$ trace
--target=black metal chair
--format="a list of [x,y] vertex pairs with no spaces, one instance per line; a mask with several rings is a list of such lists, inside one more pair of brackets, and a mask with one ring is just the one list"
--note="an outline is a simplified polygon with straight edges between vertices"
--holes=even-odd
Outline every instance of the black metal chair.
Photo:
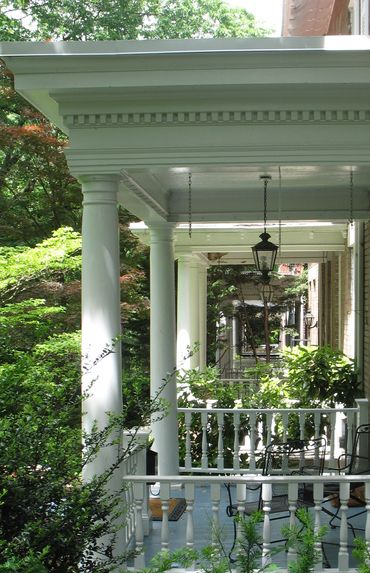
[[[312,489],[305,484],[303,476],[308,475],[322,475],[325,463],[326,445],[326,440],[322,438],[304,440],[298,439],[285,442],[273,442],[267,446],[264,454],[262,472],[262,476],[281,475],[302,475],[302,482],[299,487],[298,494],[297,507],[308,507],[313,506],[313,498]],[[280,514],[269,518],[272,520],[285,518],[289,515],[288,494],[288,484],[280,484],[272,486],[272,499],[270,505],[270,514]],[[257,488],[247,488],[252,489],[259,490],[259,496],[257,500],[253,502],[249,502],[245,504],[245,513],[248,515],[256,511],[263,509],[262,486],[258,484]]]
[[[352,447],[352,451],[339,456],[338,461],[338,467],[332,470],[338,472],[338,475],[365,475],[370,474],[370,424],[363,424],[356,428]],[[351,522],[365,512],[366,501],[362,494],[364,487],[364,482],[350,482],[350,495],[348,501],[348,506],[361,508],[359,510],[347,516],[347,522],[355,538],[356,535],[355,530],[363,530],[363,528],[355,527]],[[340,507],[339,484],[330,484],[325,487],[325,498],[333,507],[333,511],[326,507],[325,512],[331,516],[329,523],[332,528],[336,528],[335,520],[340,521]]]
[[[304,483],[304,475],[322,475],[325,463],[326,442],[324,438],[302,440],[294,439],[285,442],[274,441],[267,446],[264,452],[262,466],[262,476],[281,475],[302,475],[302,482],[298,489],[297,508],[303,507],[307,508],[314,506],[312,489]],[[272,486],[272,499],[269,505],[270,521],[288,518],[290,514],[288,496],[288,483]],[[250,515],[255,512],[263,510],[262,483],[255,486],[246,486],[248,490],[258,492],[258,498],[254,501],[244,503],[244,515]],[[230,486],[225,484],[228,490],[229,498],[229,504],[226,510],[228,516],[233,517],[238,513],[238,507],[232,503]],[[231,554],[236,540],[236,529],[234,521],[234,542],[229,556],[232,562]],[[286,539],[279,538],[269,541],[273,543],[286,542]],[[327,562],[325,551],[323,550],[325,562]]]

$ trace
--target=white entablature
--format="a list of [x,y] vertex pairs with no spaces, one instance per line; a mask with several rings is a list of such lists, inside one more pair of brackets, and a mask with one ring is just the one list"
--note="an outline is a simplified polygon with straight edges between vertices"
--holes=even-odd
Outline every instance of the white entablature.
[[[188,219],[187,172],[192,171],[193,185],[192,216],[194,221],[246,221],[261,220],[262,209],[260,175],[267,172],[272,175],[269,209],[274,220],[281,216],[287,220],[344,220],[348,218],[348,182],[350,169],[354,169],[355,189],[353,217],[367,220],[369,206],[370,156],[370,46],[369,37],[342,37],[265,39],[36,43],[6,43],[1,45],[1,55],[15,74],[17,90],[70,135],[70,147],[67,156],[72,171],[77,177],[93,173],[119,175],[121,181],[119,198],[126,207],[148,223],[159,221],[184,222]],[[279,204],[278,189],[282,190]]]

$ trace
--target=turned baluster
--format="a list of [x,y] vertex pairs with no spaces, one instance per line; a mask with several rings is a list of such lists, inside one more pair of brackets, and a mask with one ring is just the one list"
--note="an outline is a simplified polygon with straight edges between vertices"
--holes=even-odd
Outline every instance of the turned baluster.
[[256,431],[256,414],[257,413],[253,412],[250,415],[249,419],[250,427],[250,461],[249,466],[252,471],[255,471],[256,467],[255,452],[256,441],[255,437]]
[[185,469],[190,470],[192,466],[191,447],[191,412],[186,411],[188,412],[185,412],[185,429],[186,433],[185,442]]
[[330,414],[330,440],[329,459],[329,463],[330,467],[334,467],[335,465],[335,428],[336,418],[336,414],[335,412]]
[[[298,493],[298,483],[288,483],[288,498],[289,520],[289,525],[292,529],[296,522],[296,516]],[[297,555],[295,550],[291,545],[288,549],[288,554],[287,558],[288,560],[288,564],[295,561]]]
[[[316,534],[319,532],[321,525],[321,516],[323,493],[323,483],[314,483],[313,486],[314,515],[314,530]],[[322,547],[321,541],[315,541],[315,547],[316,553],[319,557],[319,561],[315,564],[315,571],[321,571],[323,566]]]
[[207,433],[208,415],[207,411],[203,411],[205,412],[201,412],[202,435],[202,454],[201,461],[202,469],[207,469],[208,467],[208,448]]
[[134,486],[135,510],[135,521],[136,525],[135,530],[135,536],[136,542],[135,551],[136,553],[134,561],[136,569],[142,569],[145,565],[144,542],[143,510],[144,490],[144,483],[135,483]]
[[262,567],[267,567],[271,562],[271,529],[270,516],[272,496],[272,484],[262,484],[262,489],[263,511],[264,515],[263,522],[263,535],[262,558]]
[[162,514],[161,539],[161,546],[162,550],[168,550],[169,544],[169,530],[168,513],[169,509],[170,487],[170,483],[161,483],[160,490],[160,494]]
[[221,494],[221,483],[212,483],[211,486],[212,515],[212,544],[217,547],[219,543],[219,536],[218,534],[220,530],[220,523],[219,514]]
[[350,483],[341,483],[340,486],[340,531],[340,543],[338,557],[338,568],[339,572],[347,572],[349,567],[348,537],[348,526],[347,522],[348,504],[348,500],[350,493]]
[[224,470],[224,444],[223,440],[224,424],[224,414],[223,412],[219,412],[217,413],[218,435],[218,447],[217,464],[217,468],[222,470],[223,468]]
[[240,418],[240,414],[241,413],[237,412],[233,414],[234,424],[234,444],[233,465],[233,469],[240,469],[239,448],[239,440]]
[[185,486],[186,511],[187,515],[186,532],[186,546],[191,549],[194,545],[194,522],[193,513],[195,492],[195,488],[194,483],[186,483]]

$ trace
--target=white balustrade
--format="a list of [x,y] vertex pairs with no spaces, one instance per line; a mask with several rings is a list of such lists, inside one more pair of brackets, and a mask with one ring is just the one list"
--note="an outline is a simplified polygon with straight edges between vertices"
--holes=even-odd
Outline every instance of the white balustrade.
[[[122,495],[122,502],[124,514],[123,541],[124,545],[123,549],[128,549],[133,542],[135,535],[139,550],[142,545],[144,537],[149,534],[150,528],[150,522],[148,512],[148,487],[140,483],[133,483],[125,480]],[[150,430],[146,428],[133,431],[124,431],[123,436],[122,445],[125,456],[121,465],[121,470],[123,478],[137,474],[143,475],[146,471],[146,450],[150,434]],[[143,563],[143,556],[139,551],[134,563],[138,566]],[[138,489],[134,493],[134,485]]]
[[251,473],[258,472],[262,449],[274,439],[281,441],[299,437],[301,439],[308,438],[307,433],[316,438],[323,436],[327,442],[327,451],[326,466],[335,467],[338,456],[345,451],[349,451],[353,440],[354,429],[360,422],[367,423],[367,400],[360,399],[354,408],[341,407],[320,409],[311,408],[301,409],[257,409],[229,408],[225,409],[215,408],[178,408],[178,416],[184,421],[180,427],[180,436],[182,430],[185,447],[184,459],[180,469],[195,472],[205,472],[216,473],[221,470],[238,470]]
[[[331,543],[337,545],[337,562],[333,568],[320,560],[314,567],[315,573],[341,573],[356,572],[357,568],[350,568],[350,555],[352,550],[348,524],[353,517],[348,506],[350,487],[354,482],[365,483],[366,510],[363,517],[365,540],[370,538],[370,475],[337,476],[332,475],[312,476],[314,475],[265,476],[251,475],[178,476],[158,477],[163,516],[162,523],[158,524],[157,551],[164,550],[169,551],[183,547],[199,549],[208,543],[199,544],[204,537],[204,530],[207,525],[207,519],[197,517],[196,504],[198,490],[202,505],[201,512],[207,514],[205,507],[209,508],[209,544],[217,544],[216,528],[219,529],[223,498],[221,490],[225,483],[231,484],[234,502],[238,513],[243,516],[245,505],[251,494],[249,490],[262,484],[263,520],[258,526],[262,540],[261,566],[275,562],[278,572],[286,573],[288,565],[297,558],[297,550],[290,548],[286,554],[284,539],[281,543],[282,554],[287,562],[275,561],[275,553],[271,551],[272,545],[272,531],[274,532],[274,550],[276,545],[276,521],[272,530],[272,520],[277,517],[272,515],[273,497],[274,487],[279,490],[283,487],[287,493],[288,512],[283,512],[286,517],[280,523],[290,526],[299,523],[296,509],[302,505],[300,495],[303,480],[313,490],[313,502],[308,509],[312,516],[315,531],[319,532],[320,527],[329,520],[322,510],[328,508],[328,498],[323,499],[326,484],[338,483],[339,487],[340,507],[337,518],[338,526],[335,530],[329,530]],[[136,538],[134,569],[141,569],[148,564],[146,558],[146,539],[143,532],[143,525],[141,516],[146,482],[150,479],[149,476],[133,476],[124,477],[124,482],[129,482],[133,492],[136,511]],[[178,496],[180,483],[184,488],[184,495],[186,502],[186,511],[179,521],[170,522],[168,518],[169,501],[175,491]],[[320,553],[326,537],[316,541],[316,549]],[[223,542],[231,545],[232,539],[223,538]],[[237,529],[237,537],[241,535],[240,524]],[[151,539],[150,546],[153,552],[153,541]],[[230,519],[224,513],[223,520]],[[333,515],[337,508],[332,508]],[[176,568],[180,573],[184,570]],[[233,528],[227,530],[232,533]]]

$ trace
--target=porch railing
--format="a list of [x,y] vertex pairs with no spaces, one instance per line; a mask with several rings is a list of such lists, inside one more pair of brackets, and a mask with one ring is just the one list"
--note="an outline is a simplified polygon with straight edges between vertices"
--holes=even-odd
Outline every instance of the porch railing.
[[[298,490],[303,476],[254,476],[250,475],[238,476],[188,476],[159,478],[162,515],[157,551],[178,549],[179,547],[198,548],[197,541],[204,534],[199,532],[206,524],[194,518],[196,487],[200,487],[203,506],[207,497],[210,515],[209,532],[209,544],[217,545],[217,541],[211,532],[218,531],[220,524],[220,512],[224,514],[225,510],[221,503],[221,490],[226,482],[235,489],[235,503],[238,513],[243,514],[247,496],[247,487],[262,485],[263,519],[261,526],[262,548],[262,566],[276,560],[271,554],[272,543],[271,538],[271,513],[272,485],[287,485],[289,512],[286,523],[292,525],[297,522],[296,512],[298,505]],[[316,572],[327,573],[357,571],[357,569],[349,569],[351,549],[348,532],[348,501],[351,482],[365,482],[365,497],[366,501],[364,535],[366,539],[370,540],[370,476],[341,476],[325,475],[323,476],[304,476],[304,483],[313,485],[313,517],[316,530],[323,524],[322,505],[328,502],[324,497],[325,483],[339,483],[341,507],[339,511],[337,545],[338,564],[336,568],[325,567],[321,561],[315,567]],[[147,552],[144,540],[143,509],[148,476],[126,476],[125,480],[133,484],[136,519],[136,533],[134,569],[138,570],[143,568],[147,562],[146,556]],[[183,486],[181,494],[186,499],[186,515],[180,519],[186,519],[186,527],[180,527],[178,522],[169,522],[169,502],[171,495],[171,487],[178,487]],[[289,563],[297,558],[296,553],[291,548],[287,554],[287,565],[280,565],[279,571],[286,571]],[[325,546],[325,536],[323,540]]]
[[[146,465],[146,448],[150,434],[150,430],[142,429],[133,434],[129,432],[124,432],[123,439],[123,448],[128,449],[128,454],[123,460],[121,466],[121,471],[123,476],[145,474],[147,470]],[[123,504],[124,510],[123,537],[124,549],[127,549],[133,542],[136,532],[136,510],[137,504],[134,494],[134,486],[132,481],[125,481],[125,486],[123,490]],[[141,518],[145,536],[149,533],[150,522],[148,512],[148,493],[145,489],[142,505],[142,516]]]
[[270,443],[277,435],[282,442],[292,437],[303,439],[309,435],[315,438],[325,436],[327,444],[327,464],[333,468],[336,458],[344,451],[350,451],[355,427],[363,423],[368,423],[368,400],[358,399],[355,407],[351,408],[303,409],[255,409],[179,408],[178,413],[180,433],[184,439],[183,463],[180,470],[187,472],[216,472],[234,470],[253,473],[258,471],[258,462],[266,445]]

